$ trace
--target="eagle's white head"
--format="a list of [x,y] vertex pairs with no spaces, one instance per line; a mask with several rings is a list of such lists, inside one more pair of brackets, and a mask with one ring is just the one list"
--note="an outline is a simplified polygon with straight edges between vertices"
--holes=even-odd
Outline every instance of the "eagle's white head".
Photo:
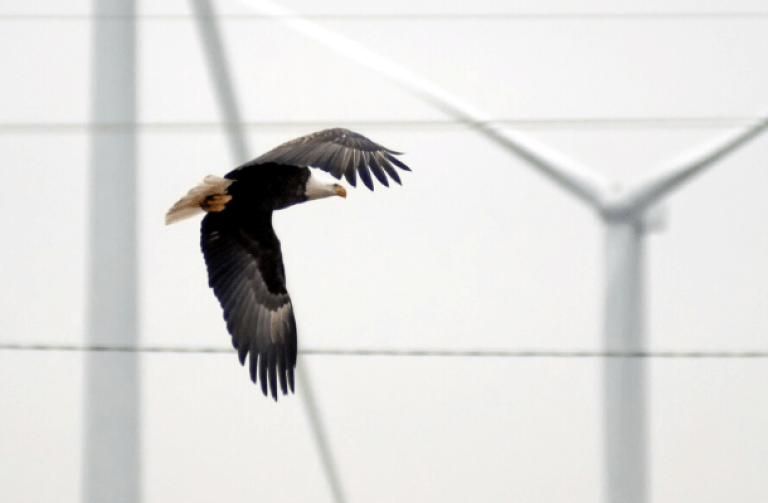
[[339,184],[331,182],[326,182],[317,178],[311,173],[307,181],[304,194],[307,198],[307,200],[311,200],[334,196],[340,196],[346,198],[346,191],[344,187]]

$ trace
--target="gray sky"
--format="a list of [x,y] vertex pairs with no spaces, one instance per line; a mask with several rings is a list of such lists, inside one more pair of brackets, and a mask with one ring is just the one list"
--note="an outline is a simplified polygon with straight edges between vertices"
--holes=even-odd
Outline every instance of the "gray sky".
[[[568,349],[598,350],[602,344],[604,235],[602,223],[591,211],[517,159],[378,76],[270,21],[227,17],[222,26],[254,155],[293,137],[327,126],[347,126],[404,155],[413,172],[403,175],[403,187],[351,190],[347,199],[319,201],[280,212],[275,218],[303,348]],[[322,20],[323,25],[342,33],[622,184],[768,111],[766,59],[768,14],[762,1],[657,1],[629,7],[601,1],[429,1],[291,0],[280,4],[299,12],[375,14],[764,13],[760,16],[503,17]],[[586,359],[418,358],[309,356],[305,358],[349,501],[597,501],[601,493],[601,361]],[[84,326],[89,90],[90,18],[29,18],[9,15],[88,15],[90,1],[5,0],[0,7],[0,161],[5,185],[0,230],[7,243],[0,252],[0,343],[82,343]],[[143,501],[331,501],[299,396],[265,400],[232,354],[142,356]],[[169,205],[207,174],[223,174],[233,168],[194,25],[190,19],[154,17],[139,22],[140,327],[142,345],[230,346],[218,303],[207,286],[196,220],[165,228],[162,218]],[[754,141],[667,199],[668,229],[647,238],[647,339],[649,350],[768,351],[768,135]],[[760,501],[768,491],[768,370],[765,360],[674,360],[649,361],[651,494],[654,502]],[[77,501],[81,489],[82,354],[0,351],[0,499],[4,502]],[[142,15],[189,14],[188,2],[180,0],[140,2]],[[218,12],[232,15],[254,13],[235,0],[216,2]]]

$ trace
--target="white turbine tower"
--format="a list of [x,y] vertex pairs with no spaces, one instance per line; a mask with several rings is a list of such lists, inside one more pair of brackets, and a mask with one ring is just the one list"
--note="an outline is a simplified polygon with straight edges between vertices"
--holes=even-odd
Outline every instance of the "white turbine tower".
[[[606,224],[606,314],[604,323],[604,343],[607,353],[640,353],[644,348],[643,277],[643,239],[652,222],[652,207],[676,188],[758,135],[768,127],[767,116],[747,128],[714,141],[684,158],[672,162],[633,186],[622,190],[612,190],[612,184],[598,173],[517,132],[508,131],[493,123],[490,117],[446,91],[399,65],[342,36],[267,0],[240,0],[263,14],[277,18],[294,30],[381,74],[459,121],[468,125],[521,158],[595,209]],[[604,385],[605,500],[610,503],[641,503],[646,501],[646,449],[645,364],[641,358],[606,358],[603,377]]]
[[[94,4],[91,114],[94,127],[91,133],[90,152],[90,188],[87,335],[88,346],[135,347],[138,339],[137,304],[136,177],[136,76],[135,72],[136,36],[136,0],[96,0]],[[141,497],[141,480],[139,355],[131,352],[89,352],[85,358],[83,502],[136,503]]]

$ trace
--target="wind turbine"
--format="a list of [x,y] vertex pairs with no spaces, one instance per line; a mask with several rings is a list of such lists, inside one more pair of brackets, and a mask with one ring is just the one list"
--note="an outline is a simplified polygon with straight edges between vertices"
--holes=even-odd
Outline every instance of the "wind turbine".
[[[467,125],[522,159],[595,210],[606,225],[606,277],[604,335],[604,349],[610,353],[637,353],[644,349],[644,315],[643,296],[644,236],[655,227],[654,208],[662,199],[690,179],[760,134],[768,127],[768,115],[746,128],[713,141],[687,156],[673,161],[630,187],[619,190],[599,173],[518,132],[512,132],[493,123],[491,117],[400,65],[384,58],[354,41],[266,0],[240,0],[240,2],[277,19],[295,31],[384,76],[455,119]],[[603,379],[604,407],[605,500],[610,503],[641,503],[647,500],[645,361],[641,358],[605,358]]]

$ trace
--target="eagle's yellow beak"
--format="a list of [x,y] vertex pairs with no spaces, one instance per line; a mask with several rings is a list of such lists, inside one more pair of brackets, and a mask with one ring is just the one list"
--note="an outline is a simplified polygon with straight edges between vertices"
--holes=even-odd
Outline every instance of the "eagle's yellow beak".
[[347,193],[346,192],[345,188],[341,186],[337,186],[335,190],[336,195],[346,198]]

